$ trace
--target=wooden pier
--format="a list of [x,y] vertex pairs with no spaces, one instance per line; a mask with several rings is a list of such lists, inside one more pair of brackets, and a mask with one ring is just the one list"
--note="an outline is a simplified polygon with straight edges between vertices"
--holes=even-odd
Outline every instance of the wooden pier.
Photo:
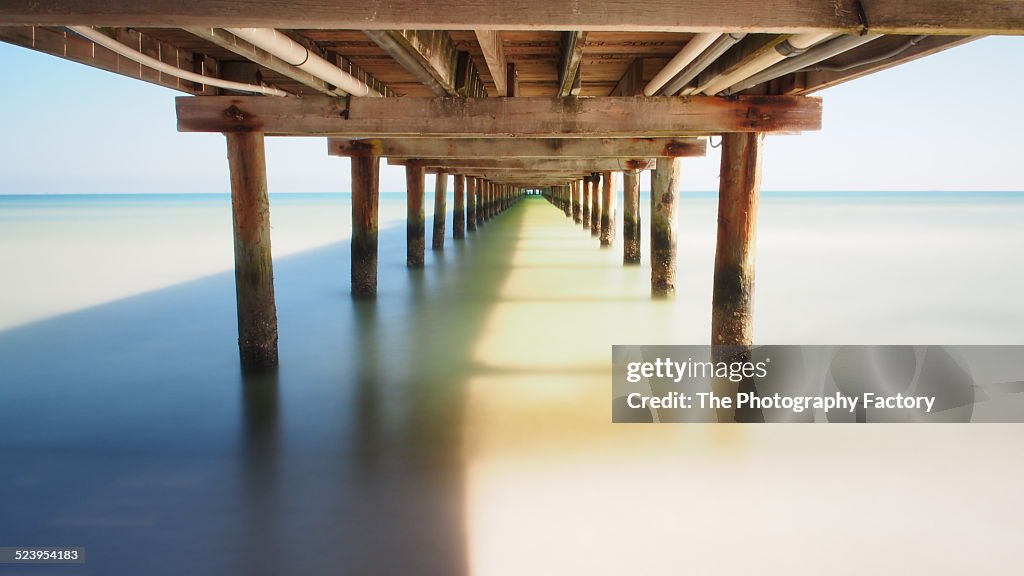
[[[277,365],[277,332],[264,137],[322,137],[329,155],[347,158],[352,174],[351,294],[370,299],[377,293],[377,240],[380,161],[405,167],[407,179],[407,264],[412,269],[424,266],[426,179],[433,175],[432,250],[446,250],[445,236],[465,242],[486,231],[485,223],[516,204],[527,191],[539,190],[576,225],[593,235],[595,249],[621,245],[623,265],[649,265],[652,295],[665,297],[676,292],[677,219],[688,159],[706,156],[709,136],[723,139],[713,302],[708,303],[714,345],[752,345],[756,223],[765,134],[792,134],[821,129],[821,90],[992,34],[1024,34],[1024,2],[998,0],[958,1],[805,0],[652,2],[642,10],[617,2],[529,1],[515,8],[457,0],[365,2],[311,0],[179,3],[150,0],[42,0],[0,4],[0,40],[176,90],[177,128],[182,132],[220,132],[226,136],[231,178],[240,357],[246,368],[267,368]],[[650,188],[650,214],[641,215],[641,188]],[[450,215],[446,203],[449,176],[453,178],[454,206]],[[649,223],[650,237],[641,238],[642,221]]]

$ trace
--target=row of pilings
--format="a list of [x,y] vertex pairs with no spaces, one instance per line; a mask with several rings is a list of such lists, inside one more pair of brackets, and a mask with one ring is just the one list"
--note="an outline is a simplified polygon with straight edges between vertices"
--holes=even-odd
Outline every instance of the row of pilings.
[[[746,349],[753,343],[754,256],[762,154],[764,135],[759,133],[731,133],[723,136],[720,176],[712,314],[712,344],[718,346],[735,346]],[[677,216],[680,194],[680,159],[662,157],[650,173],[650,236],[648,240],[652,296],[670,297],[676,291],[677,231]],[[543,194],[569,218],[599,240],[601,248],[609,248],[614,244],[616,217],[616,196],[612,183],[612,171],[593,174],[565,185],[548,188]],[[622,172],[623,188],[623,263],[637,266],[641,261],[640,176],[644,167],[639,161],[627,161]]]
[[[275,369],[278,364],[278,333],[270,234],[270,208],[267,185],[264,135],[256,132],[226,133],[230,172],[233,221],[238,338],[241,366],[246,371]],[[354,298],[374,298],[377,293],[378,269],[379,155],[371,151],[351,157],[352,192],[351,289]],[[482,178],[456,174],[454,178],[454,202],[451,227],[453,240],[462,240],[519,200],[527,191],[522,187],[493,182]],[[426,248],[424,207],[426,174],[422,164],[412,160],[406,165],[407,211],[407,267],[423,268]],[[443,251],[446,228],[448,173],[436,172],[432,248]]]

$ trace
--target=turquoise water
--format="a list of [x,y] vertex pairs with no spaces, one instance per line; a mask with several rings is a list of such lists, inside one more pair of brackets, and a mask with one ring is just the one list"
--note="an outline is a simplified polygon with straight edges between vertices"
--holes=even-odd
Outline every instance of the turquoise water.
[[[672,572],[684,563],[696,573],[757,571],[764,558],[801,558],[788,573],[815,573],[849,552],[849,542],[878,542],[879,552],[857,560],[866,572],[914,573],[937,547],[947,551],[943,566],[988,573],[1014,564],[1014,549],[971,534],[1015,543],[1024,534],[1016,518],[1024,509],[1019,427],[815,428],[812,434],[798,427],[626,427],[610,425],[610,345],[708,342],[716,207],[714,195],[684,192],[679,213],[679,288],[672,301],[649,299],[649,268],[621,266],[621,243],[608,250],[539,197],[525,200],[461,242],[448,237],[444,252],[428,251],[424,270],[406,270],[402,194],[382,194],[379,293],[376,302],[353,302],[348,293],[347,199],[342,195],[273,195],[271,204],[282,368],[271,377],[243,377],[237,365],[229,206],[226,196],[0,197],[0,272],[6,295],[0,303],[0,488],[0,544],[86,546],[88,564],[60,567],[61,574],[606,574]],[[1017,257],[1024,245],[1022,194],[764,194],[759,223],[755,335],[761,343],[1022,343],[1024,276]]]

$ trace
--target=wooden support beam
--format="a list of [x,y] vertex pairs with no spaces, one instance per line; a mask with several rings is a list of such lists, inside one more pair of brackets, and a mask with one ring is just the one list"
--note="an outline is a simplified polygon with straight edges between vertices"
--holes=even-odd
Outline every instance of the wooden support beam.
[[481,178],[477,178],[476,197],[476,224],[477,230],[483,224],[486,218],[486,206],[485,197],[487,182]]
[[439,30],[415,30],[403,27],[397,30],[364,30],[365,34],[420,82],[429,86],[436,96],[457,95],[456,80],[457,52],[447,31]]
[[467,176],[466,179],[467,186],[466,190],[467,200],[467,204],[466,227],[469,232],[473,232],[477,230],[478,212],[477,191],[479,183],[478,178]]
[[425,223],[424,198],[425,194],[424,175],[424,167],[411,162],[406,167],[407,199],[407,266],[411,268],[419,268],[424,266],[425,250]]
[[601,175],[595,172],[592,177],[591,218],[591,237],[600,237],[602,213],[602,204]]
[[508,63],[506,66],[506,85],[507,89],[506,94],[507,97],[517,97],[521,95],[518,71],[515,63]]
[[643,72],[644,58],[634,58],[618,82],[616,86],[608,96],[629,96],[642,95],[644,86],[643,79]]
[[566,159],[603,159],[667,157],[700,157],[706,155],[707,140],[703,138],[463,138],[450,139],[434,138],[413,138],[358,140],[341,137],[330,137],[328,141],[328,154],[338,156],[361,154],[369,142],[380,150],[381,155],[390,159],[403,158],[509,159],[516,158]]
[[453,238],[457,240],[465,238],[466,224],[466,206],[465,208],[467,176],[459,175],[454,175],[454,197],[453,220]]
[[613,188],[613,172],[609,171],[605,171],[602,175],[603,186],[602,197],[602,213],[600,227],[600,244],[602,248],[610,248],[614,240],[616,213],[616,195]]
[[[63,29],[27,26],[0,26],[0,40],[12,44],[93,67],[189,94],[217,94],[217,90],[171,76],[137,63],[89,40]],[[152,57],[189,71],[199,68],[198,73],[213,77],[217,76],[218,62],[205,58],[206,66],[196,66],[198,61],[192,52],[178,48],[165,42],[159,42],[140,32],[124,30],[121,34],[121,40],[129,42],[132,47],[137,49],[141,47],[143,52]]]
[[753,342],[753,325],[754,257],[763,143],[763,135],[751,134],[739,136],[728,135],[723,137],[716,255],[715,259],[712,322],[712,345],[751,346]]
[[351,280],[352,295],[357,298],[374,297],[377,292],[379,178],[380,158],[370,148],[366,154],[351,157],[352,200]]
[[222,0],[215,2],[182,2],[169,0],[35,0],[31,2],[0,2],[0,22],[9,24],[162,27],[211,26],[337,29],[534,30],[709,32],[726,31],[780,33],[828,32],[835,33],[857,33],[864,31],[887,34],[989,35],[1024,33],[1024,3],[1014,0],[861,0],[862,12],[855,0],[689,0],[648,0],[640,10],[635,4],[612,0],[528,0],[511,4],[462,0],[434,0],[427,6],[420,0],[391,0],[385,3],[360,0]]
[[583,51],[586,42],[587,32],[579,31],[568,31],[562,33],[559,73],[559,96],[563,97],[579,95],[579,85],[577,79],[581,73],[580,69]]
[[509,96],[507,80],[508,65],[500,32],[493,30],[476,30],[475,34],[496,89],[494,96]]
[[574,221],[577,224],[581,224],[582,220],[581,204],[582,188],[582,180],[576,180],[571,184],[572,204],[572,209]]
[[178,130],[184,132],[221,132],[261,130],[270,135],[346,136],[375,138],[398,137],[588,137],[607,138],[699,136],[732,132],[791,132],[820,129],[822,107],[820,98],[792,96],[689,97],[607,97],[568,99],[548,98],[461,99],[447,98],[353,98],[349,103],[330,97],[281,98],[225,96],[200,98],[180,97],[176,99]]
[[488,96],[486,88],[480,77],[479,72],[469,52],[463,51],[459,51],[457,57],[455,87],[457,95],[464,98],[483,98]]
[[565,184],[560,187],[561,197],[561,202],[564,213],[567,218],[572,218],[572,209],[570,192],[570,188],[568,184]]
[[337,97],[342,97],[346,94],[319,78],[234,35],[227,31],[219,28],[203,27],[189,27],[185,30],[196,36],[217,45],[254,63],[265,67],[293,80],[324,94]]
[[444,172],[437,172],[435,180],[435,195],[432,238],[432,250],[440,250],[444,248],[446,205],[448,173]]
[[[430,158],[413,159],[395,158],[388,158],[388,164],[400,166],[409,163],[416,163],[427,168],[450,169],[469,168],[486,170],[490,169],[505,170],[527,170],[539,172],[588,172],[618,170],[623,169],[626,161],[618,159],[535,159],[512,158],[500,159],[496,158],[474,159]],[[650,168],[654,168],[655,160],[649,160]]]
[[278,363],[278,334],[271,246],[270,210],[268,197],[264,140],[262,133],[226,133],[231,188],[234,242],[235,276],[239,350],[241,365],[245,370],[264,370],[276,367]]
[[591,208],[593,185],[593,180],[592,176],[587,176],[582,179],[583,183],[583,189],[581,211],[581,221],[582,227],[586,230],[591,228]]
[[677,158],[662,162],[652,173],[651,212],[651,238],[650,242],[651,264],[651,280],[652,294],[656,296],[673,295],[676,285],[676,259],[677,213],[680,185],[680,162]]
[[516,183],[538,179],[553,180],[563,184],[575,179],[586,175],[581,171],[539,172],[526,170],[508,169],[434,168],[424,168],[425,174],[435,174],[440,171],[444,171],[450,174],[460,174],[466,176],[475,176],[492,182],[511,183]]
[[623,198],[624,202],[623,209],[623,260],[625,264],[639,264],[641,260],[641,220],[639,195],[640,197],[640,171],[633,169],[636,165],[631,162],[627,165],[627,170],[623,171]]

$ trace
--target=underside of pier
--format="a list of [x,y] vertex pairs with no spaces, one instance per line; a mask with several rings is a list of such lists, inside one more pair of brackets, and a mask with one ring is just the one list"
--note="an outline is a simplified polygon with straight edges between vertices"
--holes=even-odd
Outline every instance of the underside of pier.
[[[277,365],[277,330],[264,152],[264,137],[325,137],[327,154],[349,158],[352,174],[352,295],[371,299],[377,292],[377,215],[380,161],[406,167],[408,202],[408,266],[423,266],[425,245],[424,201],[428,174],[434,179],[434,249],[443,250],[445,230],[464,242],[529,191],[540,191],[574,224],[593,233],[596,247],[613,247],[621,215],[624,265],[637,265],[647,250],[653,296],[668,296],[675,292],[677,211],[684,158],[705,156],[709,137],[722,139],[721,181],[711,325],[714,345],[752,345],[755,235],[764,135],[821,130],[821,90],[966,43],[983,35],[1024,33],[1024,3],[1005,0],[880,0],[654,1],[638,6],[605,0],[584,3],[550,0],[510,4],[469,2],[464,0],[364,2],[318,0],[187,2],[144,0],[43,0],[0,4],[0,40],[176,90],[178,129],[183,132],[217,132],[226,134],[233,204],[240,351],[245,367],[264,368]],[[455,183],[452,222],[445,222],[449,175]],[[640,215],[640,189],[650,187],[650,214]],[[641,219],[649,218],[650,238],[640,238]]]

